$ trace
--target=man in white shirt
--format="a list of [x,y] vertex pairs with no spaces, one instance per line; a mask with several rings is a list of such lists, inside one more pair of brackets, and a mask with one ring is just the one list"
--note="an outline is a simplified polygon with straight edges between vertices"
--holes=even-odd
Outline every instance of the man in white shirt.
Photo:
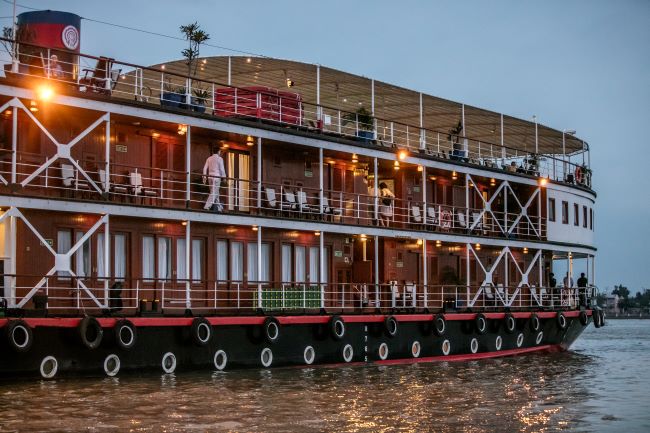
[[221,212],[223,207],[220,201],[220,194],[221,178],[226,177],[226,173],[222,156],[223,150],[219,149],[206,159],[203,170],[203,184],[207,183],[211,190],[204,206],[204,210],[211,210],[217,212]]
[[567,273],[563,280],[563,284],[564,288],[570,288],[574,287],[574,282],[572,277]]

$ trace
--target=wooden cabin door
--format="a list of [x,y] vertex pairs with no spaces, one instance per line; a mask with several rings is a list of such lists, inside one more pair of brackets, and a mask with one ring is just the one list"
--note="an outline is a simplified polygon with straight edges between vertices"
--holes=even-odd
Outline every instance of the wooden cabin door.
[[248,212],[250,204],[250,194],[252,187],[250,173],[250,155],[242,152],[231,151],[226,154],[226,169],[228,178],[227,194],[226,201],[227,209],[233,211]]

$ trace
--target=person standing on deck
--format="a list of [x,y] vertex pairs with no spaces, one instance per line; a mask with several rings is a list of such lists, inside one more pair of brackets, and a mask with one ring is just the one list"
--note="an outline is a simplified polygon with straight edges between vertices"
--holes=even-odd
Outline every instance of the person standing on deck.
[[567,271],[566,275],[563,280],[563,287],[566,288],[571,288],[574,286],[574,282],[572,277],[570,276],[568,272]]
[[213,151],[213,154],[206,159],[203,170],[203,184],[208,183],[210,190],[209,195],[204,206],[204,210],[211,210],[215,212],[219,212],[223,211],[223,206],[220,201],[220,196],[221,178],[226,177],[226,173],[222,156],[223,150],[216,148],[216,152]]
[[585,273],[581,273],[581,275],[579,279],[578,277],[577,283],[577,287],[580,288],[586,288],[588,283],[588,281],[586,277],[585,278]]

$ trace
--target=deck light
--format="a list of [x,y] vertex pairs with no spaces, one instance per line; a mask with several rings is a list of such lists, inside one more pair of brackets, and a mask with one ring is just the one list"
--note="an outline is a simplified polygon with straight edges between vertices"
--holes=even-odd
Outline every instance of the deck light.
[[246,60],[246,63],[251,63],[252,60],[249,56]]
[[314,234],[316,236],[320,236],[321,234],[321,232],[319,231],[315,231]]
[[182,227],[183,226],[187,226],[188,222],[184,220],[184,221],[181,222]]
[[540,178],[538,184],[542,187],[546,186],[548,182],[548,179],[544,177],[542,178]]
[[246,145],[250,147],[254,146],[254,142],[255,142],[254,138],[252,136],[248,135],[246,139]]
[[165,70],[165,65],[163,65],[165,64],[161,65],[161,69],[164,70]]
[[400,166],[399,162],[397,161],[395,161],[394,164],[394,170],[399,170]]
[[351,159],[352,163],[358,163],[358,156],[355,154],[353,154]]
[[523,253],[526,254],[528,254],[528,248],[526,247],[523,248]]
[[364,234],[360,234],[359,237],[360,235],[360,239],[363,243],[364,242],[367,240],[367,236]]
[[436,240],[436,244],[435,242],[436,247],[438,247],[438,248],[442,246],[442,242],[440,240]]
[[454,171],[452,173],[452,180],[457,180],[458,176],[457,177],[457,173],[458,172]]
[[480,251],[481,249],[481,247],[480,243],[476,243],[475,246],[475,250]]
[[490,186],[495,186],[496,184],[496,180],[493,178],[491,178],[490,181]]
[[158,138],[160,137],[160,133],[156,132],[153,132],[152,135],[153,138]]
[[295,84],[296,83],[292,80],[288,78],[286,80],[286,84],[288,88],[290,88],[294,86]]
[[185,135],[187,131],[187,125],[181,124],[178,125],[178,129],[177,131],[178,135]]
[[408,156],[408,152],[404,150],[402,150],[398,152],[398,158],[399,160],[403,160]]
[[429,179],[433,181],[437,180],[437,177],[433,175],[432,175],[428,177],[430,178]]
[[417,239],[416,243],[418,246],[422,246],[423,244],[423,240],[421,239]]
[[6,116],[11,116],[12,114],[12,110],[8,109],[4,112],[5,117]]
[[257,230],[258,232],[258,227],[257,225],[253,225],[252,228],[252,230],[256,232]]
[[36,101],[32,100],[31,102],[30,100],[30,106],[29,110],[32,112],[38,112],[38,106]]
[[417,171],[419,172],[423,172],[423,167],[422,165],[418,165],[417,167]]
[[52,98],[54,94],[53,88],[47,85],[42,85],[38,87],[37,92],[39,99],[46,101]]

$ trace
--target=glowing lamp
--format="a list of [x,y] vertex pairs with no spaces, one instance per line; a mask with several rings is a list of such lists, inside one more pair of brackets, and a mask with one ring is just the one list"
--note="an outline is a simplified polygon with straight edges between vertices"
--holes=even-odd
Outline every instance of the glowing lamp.
[[408,155],[407,151],[403,150],[402,150],[398,152],[398,159],[400,160],[404,160]]

